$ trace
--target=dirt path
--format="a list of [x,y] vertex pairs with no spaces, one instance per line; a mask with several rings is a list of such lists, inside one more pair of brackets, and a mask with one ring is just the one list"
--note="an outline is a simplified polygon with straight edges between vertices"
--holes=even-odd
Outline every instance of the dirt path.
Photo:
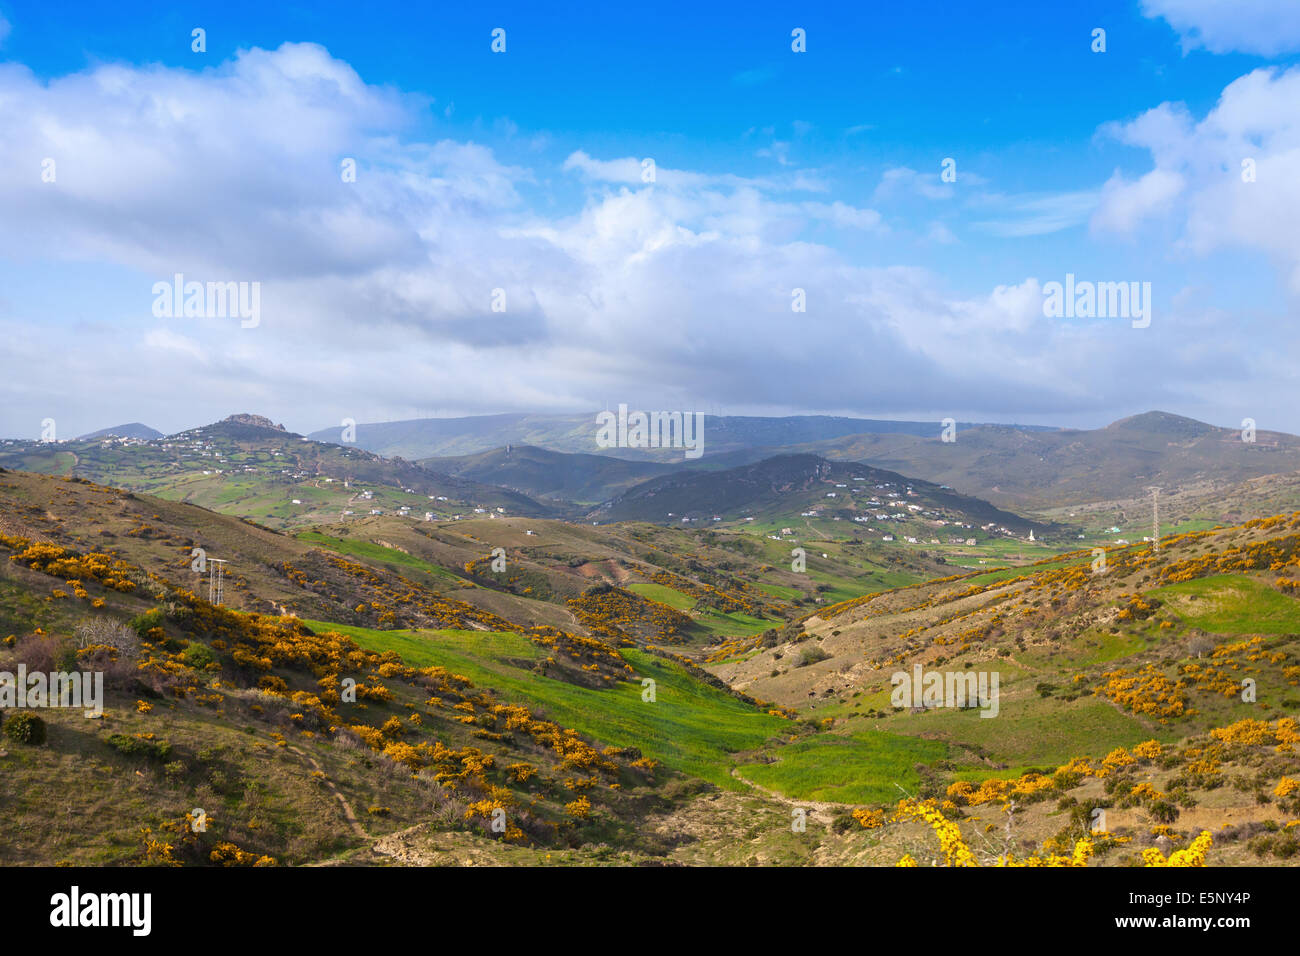
[[[356,836],[360,839],[369,843],[372,839],[361,824],[351,805],[343,794],[327,776],[322,776],[323,781],[341,804],[344,815]],[[324,770],[315,758],[296,747],[290,745],[289,750],[307,760],[315,770],[324,774]]]

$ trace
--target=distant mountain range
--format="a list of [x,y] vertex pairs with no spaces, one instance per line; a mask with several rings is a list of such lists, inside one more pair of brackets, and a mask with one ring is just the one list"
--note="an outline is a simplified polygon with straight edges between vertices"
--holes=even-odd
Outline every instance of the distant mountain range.
[[[1024,510],[1136,497],[1155,484],[1170,489],[1197,483],[1234,483],[1264,476],[1300,471],[1300,437],[1276,431],[1257,431],[1245,442],[1241,431],[1155,410],[1096,429],[1066,429],[1026,426],[957,424],[952,442],[942,440],[940,423],[883,421],[821,416],[783,418],[705,417],[704,457],[685,461],[680,449],[596,449],[594,416],[489,416],[481,418],[413,421],[357,427],[357,443],[370,449],[463,448],[506,438],[492,449],[477,448],[451,457],[418,456],[435,469],[507,486],[533,496],[587,503],[609,499],[630,489],[636,478],[651,479],[665,474],[661,466],[690,471],[730,469],[781,455],[807,454],[838,461],[858,461],[918,479],[951,486],[1005,508]],[[520,457],[508,463],[495,453],[508,443]],[[339,436],[317,431],[317,440],[336,440]],[[557,459],[555,453],[579,454],[577,458]]]
[[[301,473],[412,488],[466,505],[504,507],[511,513],[576,516],[604,504],[598,520],[692,510],[734,513],[744,499],[745,480],[732,473],[715,485],[698,475],[729,472],[782,456],[801,455],[836,462],[858,462],[914,480],[953,488],[1003,509],[1020,512],[1142,497],[1152,485],[1170,492],[1195,486],[1215,488],[1267,476],[1300,473],[1300,437],[1270,430],[1249,434],[1154,410],[1096,429],[1060,429],[1026,426],[958,424],[945,442],[941,424],[817,416],[779,418],[706,416],[703,458],[685,460],[682,449],[595,448],[596,416],[497,415],[452,419],[427,419],[356,426],[356,442],[343,442],[342,430],[322,430],[304,438],[261,416],[244,414],[167,438],[167,442],[202,439],[290,451]],[[164,472],[125,449],[79,450],[69,445],[7,442],[0,456],[11,467],[62,473],[76,460],[75,472],[142,490],[156,490],[190,468],[170,451]],[[102,430],[82,439],[98,448],[108,435],[141,439],[156,448],[163,440],[154,429],[135,423]],[[671,486],[691,490],[677,507],[641,506],[639,494],[663,498]],[[730,489],[741,497],[728,502],[719,490]]]
[[958,429],[953,443],[907,435],[863,434],[804,444],[787,450],[815,454],[837,460],[864,461],[919,478],[953,486],[1008,508],[1027,509],[1138,497],[1151,485],[1169,489],[1198,482],[1233,482],[1300,470],[1300,437],[1281,432],[1258,431],[1245,442],[1241,430],[1217,427],[1182,416],[1156,411],[1123,419],[1101,429],[1036,431],[994,426]]
[[[508,445],[530,445],[553,451],[618,457],[633,460],[683,464],[682,449],[598,448],[596,414],[581,415],[543,415],[511,414],[445,419],[425,419],[356,425],[355,445],[378,454],[415,459],[467,456]],[[758,417],[705,415],[704,419],[705,457],[756,448],[774,449],[864,433],[938,437],[943,425],[939,422],[897,421],[825,416]],[[342,443],[342,427],[313,432],[308,436],[317,441]],[[1051,428],[1011,425],[1002,427],[1035,432]],[[978,427],[969,423],[958,423],[958,429]]]

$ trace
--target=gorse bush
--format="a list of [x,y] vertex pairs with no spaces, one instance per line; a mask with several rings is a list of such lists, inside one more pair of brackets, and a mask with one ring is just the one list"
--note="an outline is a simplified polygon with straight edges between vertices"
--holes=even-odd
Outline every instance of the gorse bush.
[[40,746],[46,742],[46,726],[44,721],[38,716],[32,713],[20,712],[4,723],[3,728],[5,735],[15,742],[31,746]]
[[196,642],[191,642],[180,655],[185,664],[196,669],[205,669],[217,663],[217,656],[210,648],[203,644]]
[[161,628],[164,624],[166,619],[163,610],[156,607],[137,616],[130,621],[130,626],[140,637],[147,637],[149,631],[155,628]]

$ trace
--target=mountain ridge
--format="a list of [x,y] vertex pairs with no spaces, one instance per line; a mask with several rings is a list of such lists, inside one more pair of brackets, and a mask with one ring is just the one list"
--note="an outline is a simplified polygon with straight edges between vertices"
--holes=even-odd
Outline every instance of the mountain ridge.
[[101,429],[78,436],[77,441],[85,441],[108,437],[127,438],[150,440],[164,437],[163,433],[140,422],[132,422],[124,424]]

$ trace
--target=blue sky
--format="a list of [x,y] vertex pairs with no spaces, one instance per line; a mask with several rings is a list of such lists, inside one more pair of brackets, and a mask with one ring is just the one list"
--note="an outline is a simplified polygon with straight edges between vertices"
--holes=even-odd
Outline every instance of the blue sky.
[[[134,419],[172,430],[238,411],[264,412],[298,430],[428,412],[579,411],[609,403],[761,413],[812,412],[1096,425],[1155,406],[1233,425],[1249,414],[1266,427],[1300,431],[1288,329],[1300,290],[1300,248],[1289,227],[1300,208],[1295,100],[1300,5],[1267,0],[1155,0],[1125,3],[910,6],[734,4],[494,4],[462,11],[347,4],[43,5],[0,1],[0,161],[20,171],[0,193],[0,330],[12,345],[0,394],[0,434],[34,436],[47,416],[69,433]],[[221,320],[158,321],[148,289],[178,271],[198,279],[261,282],[265,320],[244,331]],[[1101,281],[1150,281],[1155,319],[1145,330],[1111,319],[1050,321],[1035,311],[1042,285],[1071,273]],[[1235,166],[1248,154],[1269,173],[1243,190]],[[342,190],[335,170],[343,157],[358,160],[360,181]],[[808,312],[789,312],[790,288],[806,288]],[[486,306],[493,288],[510,294],[504,315]],[[659,170],[653,185],[635,175],[646,156]],[[792,28],[807,30],[807,53],[791,52]],[[506,29],[507,52],[490,52],[492,28]],[[38,180],[44,158],[58,161],[57,182]],[[192,28],[206,30],[206,52],[191,51]],[[938,176],[945,157],[956,160],[956,183]],[[1096,27],[1106,30],[1105,53],[1090,50]]]

